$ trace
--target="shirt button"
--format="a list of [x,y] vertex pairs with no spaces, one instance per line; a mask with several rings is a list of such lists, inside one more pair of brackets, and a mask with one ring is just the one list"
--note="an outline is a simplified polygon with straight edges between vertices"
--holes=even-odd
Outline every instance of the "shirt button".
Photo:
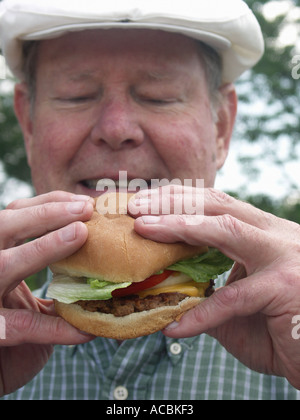
[[123,386],[119,386],[115,388],[114,393],[114,398],[117,400],[126,400],[128,397],[128,390]]
[[172,343],[170,347],[170,352],[174,355],[179,355],[182,351],[182,346],[178,343],[174,342],[176,343]]

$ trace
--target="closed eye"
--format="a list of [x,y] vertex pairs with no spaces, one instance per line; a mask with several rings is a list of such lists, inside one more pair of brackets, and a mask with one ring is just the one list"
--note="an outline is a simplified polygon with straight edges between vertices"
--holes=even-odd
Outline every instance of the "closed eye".
[[63,102],[78,103],[82,103],[94,100],[96,99],[96,96],[92,95],[90,96],[82,96],[74,97],[58,98]]
[[151,105],[160,106],[165,106],[176,103],[177,101],[177,99],[173,98],[159,98],[143,96],[141,98],[140,96],[140,101],[147,103]]

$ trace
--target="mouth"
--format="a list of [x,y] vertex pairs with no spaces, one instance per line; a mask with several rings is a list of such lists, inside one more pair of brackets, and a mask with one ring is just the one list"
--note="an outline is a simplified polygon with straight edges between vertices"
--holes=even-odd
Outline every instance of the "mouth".
[[100,194],[111,190],[112,191],[134,192],[135,193],[142,189],[154,188],[153,187],[151,180],[144,180],[139,178],[131,179],[119,179],[117,180],[105,178],[106,179],[92,179],[84,180],[80,182],[81,186],[85,189],[87,189],[91,192]]

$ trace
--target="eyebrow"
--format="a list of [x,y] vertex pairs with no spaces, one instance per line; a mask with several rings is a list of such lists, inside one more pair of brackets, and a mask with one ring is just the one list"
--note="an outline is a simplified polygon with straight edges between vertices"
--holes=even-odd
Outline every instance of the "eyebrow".
[[[156,83],[169,81],[170,82],[177,78],[178,72],[173,69],[167,69],[166,71],[152,70],[139,70],[138,75],[140,80],[148,82],[154,82]],[[79,73],[73,72],[73,68],[70,72],[66,71],[64,73],[68,78],[71,81],[75,83],[94,81],[97,80],[98,74],[99,76],[98,70],[93,70],[83,71]]]
[[95,79],[95,73],[91,71],[92,72],[84,72],[77,74],[79,73],[70,73],[69,76],[69,80],[76,82],[78,82],[87,81]]
[[151,81],[157,81],[157,82],[169,80],[170,81],[174,79],[175,77],[175,73],[173,72],[161,73],[157,71],[148,71],[144,76],[145,79]]

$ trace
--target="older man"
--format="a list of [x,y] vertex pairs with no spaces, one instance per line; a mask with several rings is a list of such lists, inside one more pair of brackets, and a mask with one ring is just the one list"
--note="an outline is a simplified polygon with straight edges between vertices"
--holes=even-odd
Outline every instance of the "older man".
[[[23,0],[4,0],[2,10],[1,27],[3,48],[8,64],[20,81],[15,88],[15,111],[23,131],[28,160],[37,194],[34,198],[16,201],[0,214],[1,228],[0,280],[1,299],[0,322],[1,394],[10,394],[8,398],[39,399],[126,399],[297,398],[300,385],[300,344],[293,335],[293,321],[300,311],[299,226],[260,211],[212,189],[216,174],[226,159],[235,118],[237,102],[233,82],[242,72],[256,63],[263,51],[262,37],[256,19],[241,0],[187,1],[183,5],[165,1],[118,1],[110,4],[89,0],[83,2]],[[136,230],[146,237],[167,242],[182,241],[192,244],[207,244],[218,248],[237,262],[226,284],[203,304],[186,314],[179,323],[172,324],[162,333],[123,342],[87,336],[55,316],[51,301],[34,298],[21,280],[74,251],[86,241],[87,231],[83,222],[91,217],[97,181],[103,178],[118,179],[120,171],[127,171],[128,180],[142,178],[149,183],[152,179],[205,180],[205,218],[198,222],[198,215],[148,215],[149,206],[159,198],[152,189],[139,193],[129,211],[137,215]],[[52,357],[53,345],[68,344],[73,346],[56,346]],[[39,238],[24,244],[25,239]]]

